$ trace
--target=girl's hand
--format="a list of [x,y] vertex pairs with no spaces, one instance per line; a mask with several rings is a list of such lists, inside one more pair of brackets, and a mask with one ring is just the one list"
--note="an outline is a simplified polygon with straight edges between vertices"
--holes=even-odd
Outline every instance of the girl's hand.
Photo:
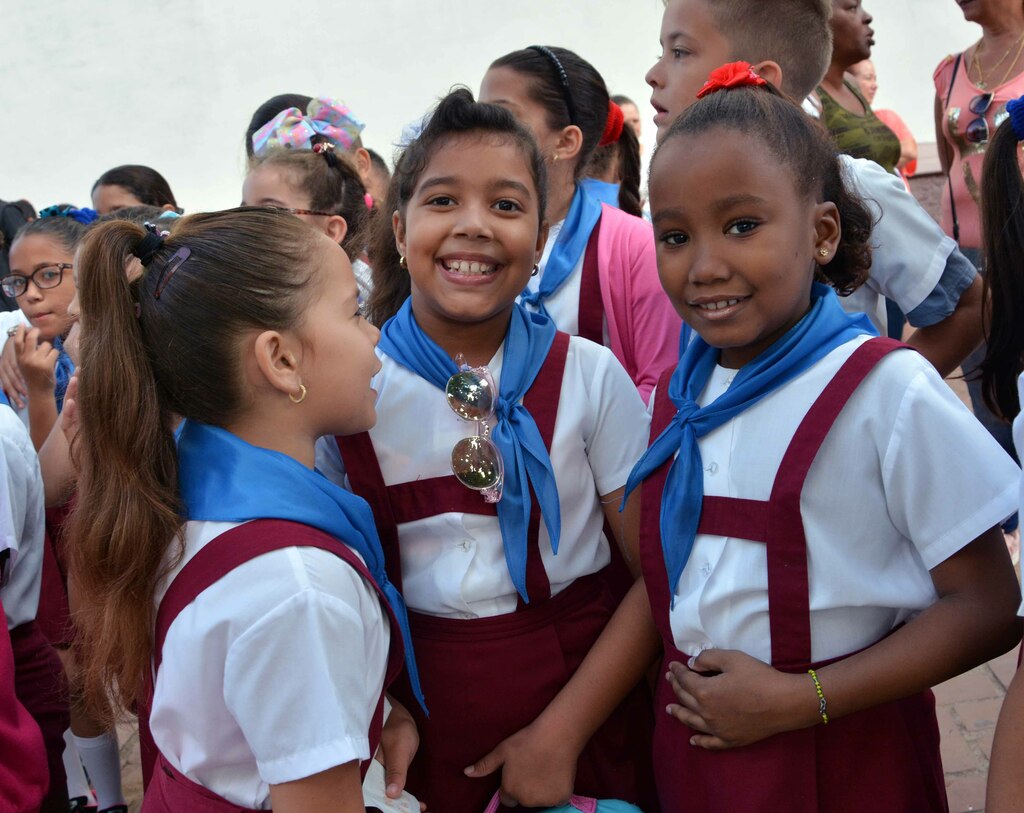
[[384,723],[377,758],[385,768],[385,795],[392,799],[400,797],[405,787],[408,769],[418,748],[419,737],[415,722],[406,708],[389,694],[388,699],[392,706],[391,711]]
[[18,366],[18,356],[16,348],[16,337],[24,334],[25,330],[24,326],[20,325],[14,328],[0,354],[0,386],[14,405],[19,409],[24,409],[27,392],[26,385]]
[[500,743],[494,750],[465,770],[466,775],[472,777],[488,776],[498,769],[502,769],[502,781],[499,793],[502,803],[509,806],[521,805],[529,807],[554,807],[566,804],[572,795],[580,750],[570,743],[565,731],[549,730],[538,720]]
[[64,400],[63,409],[59,418],[61,428],[69,449],[70,449],[78,433],[80,424],[77,409],[77,399],[78,379],[77,375],[73,375],[69,381]]
[[672,661],[667,677],[680,703],[669,705],[666,711],[696,732],[690,739],[690,744],[710,750],[720,750],[751,744],[781,732],[807,727],[819,722],[817,694],[812,679],[804,673],[791,674],[780,672],[767,664],[739,651],[709,649],[689,661],[688,665]]
[[14,337],[18,366],[29,391],[54,393],[55,384],[55,366],[60,354],[50,342],[40,340],[40,332],[38,328],[33,328],[28,331],[20,330]]

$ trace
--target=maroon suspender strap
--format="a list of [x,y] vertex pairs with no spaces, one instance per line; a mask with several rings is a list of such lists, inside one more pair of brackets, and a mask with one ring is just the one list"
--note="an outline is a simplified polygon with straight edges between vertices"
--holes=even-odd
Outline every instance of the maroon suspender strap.
[[849,399],[864,379],[885,355],[907,345],[887,338],[876,338],[866,342],[854,351],[818,397],[799,426],[780,464],[769,502],[767,553],[769,608],[773,665],[781,669],[801,669],[811,662],[811,643],[807,547],[800,507],[800,498],[807,475],[822,444]]
[[[666,641],[672,642],[670,618],[671,597],[660,537],[660,508],[667,475],[673,459],[669,458],[645,480],[641,487],[640,532],[640,554],[642,570],[655,624]],[[649,439],[652,444],[675,417],[676,409],[668,394],[669,384],[675,369],[669,368],[663,372],[657,383]]]
[[[398,537],[398,524],[451,512],[496,516],[496,506],[485,501],[478,492],[468,489],[450,475],[406,482],[389,486],[385,483],[369,433],[336,438],[352,490],[370,503],[384,548],[389,578],[401,590],[401,565]],[[558,331],[541,370],[524,398],[524,405],[534,418],[546,447],[551,448],[569,342],[569,335]],[[534,497],[528,530],[527,591],[531,597],[550,597],[550,587],[539,552],[540,514]]]
[[578,314],[578,335],[600,345],[604,345],[604,308],[601,293],[601,286],[599,269],[598,246],[601,223],[600,217],[592,231],[585,252],[581,275],[580,296]]
[[[534,419],[546,448],[551,449],[569,343],[569,334],[558,331],[545,361],[523,400],[523,405]],[[531,512],[528,527],[527,550],[526,588],[532,604],[550,598],[550,586],[540,553],[539,534],[541,515],[538,502],[531,486]],[[523,609],[524,603],[519,596],[518,608]]]
[[346,472],[352,491],[367,501],[371,507],[384,553],[386,571],[390,580],[399,591],[403,590],[400,554],[396,520],[371,439],[368,431],[349,436],[337,436],[335,440],[345,465]]

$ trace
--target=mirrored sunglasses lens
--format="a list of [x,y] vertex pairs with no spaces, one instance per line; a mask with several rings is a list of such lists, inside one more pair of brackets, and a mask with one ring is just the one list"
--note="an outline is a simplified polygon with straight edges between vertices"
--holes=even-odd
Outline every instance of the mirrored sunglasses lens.
[[500,483],[504,471],[499,450],[490,440],[480,437],[470,437],[459,441],[452,450],[451,461],[453,473],[460,483],[474,490],[481,490],[492,488]]
[[966,137],[969,142],[977,144],[986,142],[989,137],[989,128],[987,120],[983,118],[977,118],[969,123],[966,130]]
[[463,419],[474,421],[486,420],[494,412],[494,397],[493,386],[489,380],[473,370],[466,370],[452,376],[447,383],[445,391],[447,400],[451,408]]
[[991,105],[993,98],[993,94],[987,93],[976,96],[972,99],[969,105],[969,110],[978,115],[984,115]]

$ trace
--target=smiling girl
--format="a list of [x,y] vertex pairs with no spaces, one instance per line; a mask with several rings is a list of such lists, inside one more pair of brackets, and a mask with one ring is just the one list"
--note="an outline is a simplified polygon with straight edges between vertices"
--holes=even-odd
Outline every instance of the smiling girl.
[[1020,594],[997,524],[1015,509],[1018,470],[924,359],[895,341],[876,338],[865,316],[845,315],[836,296],[861,282],[870,262],[870,220],[862,203],[846,190],[833,148],[821,128],[741,62],[714,72],[699,100],[670,127],[653,159],[650,189],[662,284],[681,316],[698,333],[656,391],[651,446],[632,474],[627,489],[646,481],[640,553],[651,607],[666,648],[665,671],[656,703],[655,767],[662,810],[734,810],[857,811],[868,798],[883,811],[947,810],[933,697],[928,688],[1011,648],[1021,635],[1014,614]]
[[563,803],[573,793],[638,802],[650,793],[648,713],[635,687],[656,647],[655,636],[639,634],[646,611],[643,590],[633,590],[623,602],[608,580],[614,547],[620,544],[635,565],[634,514],[622,521],[616,508],[629,467],[642,451],[648,419],[641,399],[610,351],[589,341],[557,332],[550,320],[515,303],[537,265],[546,238],[544,165],[532,137],[501,107],[475,103],[466,89],[447,96],[397,164],[387,207],[393,228],[379,231],[371,255],[376,278],[370,311],[391,317],[382,328],[377,425],[366,435],[350,439],[323,438],[318,448],[318,466],[337,482],[345,482],[372,504],[393,574],[406,594],[430,717],[416,716],[423,744],[409,775],[409,789],[432,808],[452,813],[479,813],[498,789],[506,801],[537,807]]

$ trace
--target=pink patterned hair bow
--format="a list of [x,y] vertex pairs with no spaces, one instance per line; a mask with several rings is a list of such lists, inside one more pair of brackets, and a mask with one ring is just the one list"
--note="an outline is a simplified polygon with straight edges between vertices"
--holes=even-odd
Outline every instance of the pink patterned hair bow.
[[294,106],[282,111],[252,135],[253,153],[258,156],[273,146],[294,149],[311,149],[313,137],[319,135],[345,151],[349,151],[365,125],[355,117],[344,103],[325,97],[317,97],[309,103],[306,114]]

